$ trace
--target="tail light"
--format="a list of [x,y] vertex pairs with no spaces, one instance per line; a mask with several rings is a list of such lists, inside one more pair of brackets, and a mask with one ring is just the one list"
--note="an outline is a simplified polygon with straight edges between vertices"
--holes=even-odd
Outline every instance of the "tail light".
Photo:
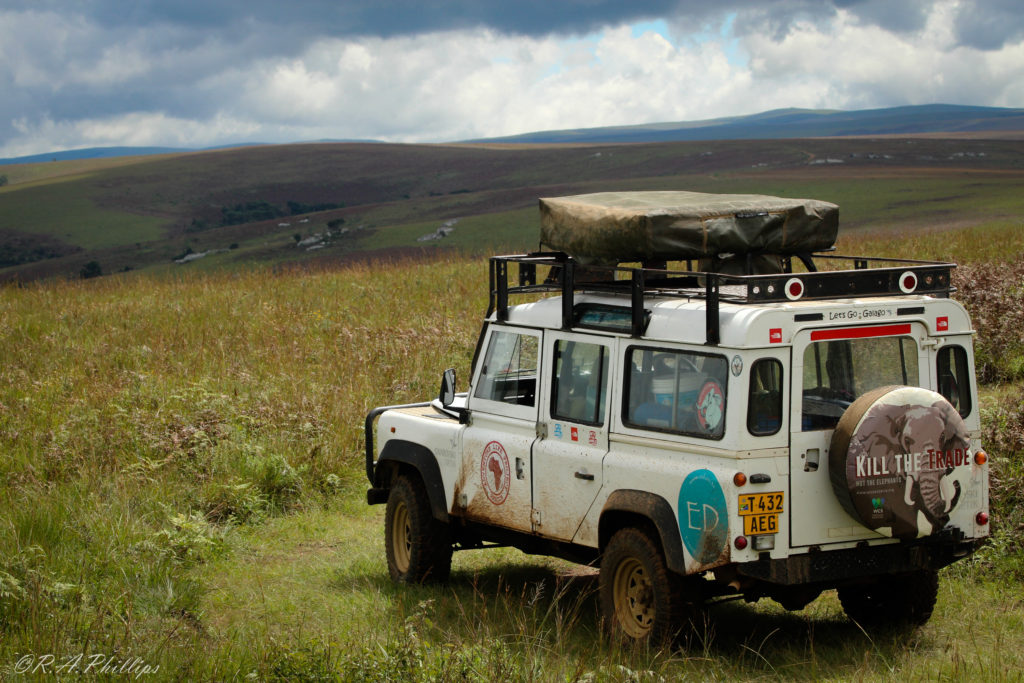
[[899,286],[901,291],[908,294],[914,292],[918,285],[918,279],[916,274],[911,271],[906,271],[900,275],[899,282]]

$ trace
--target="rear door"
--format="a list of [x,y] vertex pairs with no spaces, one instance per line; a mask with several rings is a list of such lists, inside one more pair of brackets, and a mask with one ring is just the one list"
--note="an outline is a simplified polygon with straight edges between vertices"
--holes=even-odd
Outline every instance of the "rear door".
[[536,442],[533,453],[535,528],[542,535],[560,540],[572,540],[602,486],[602,462],[608,450],[609,390],[612,373],[612,340],[570,333],[554,333],[545,344],[544,364],[548,371],[547,391],[542,408],[542,437]]
[[895,324],[865,325],[802,331],[794,337],[791,380],[790,463],[790,541],[792,546],[816,545],[879,537],[848,514],[839,503],[830,482],[828,449],[835,427],[843,413],[855,399],[873,388],[888,385],[927,386],[928,375],[927,358],[920,342],[926,332],[921,324],[908,322]]

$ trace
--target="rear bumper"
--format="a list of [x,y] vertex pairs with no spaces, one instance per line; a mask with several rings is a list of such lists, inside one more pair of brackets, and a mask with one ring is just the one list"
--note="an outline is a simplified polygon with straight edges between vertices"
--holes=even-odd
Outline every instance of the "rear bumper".
[[966,539],[957,529],[950,529],[945,533],[912,542],[870,546],[865,542],[854,548],[838,550],[823,550],[814,546],[808,553],[781,559],[770,559],[766,556],[758,561],[739,564],[737,570],[739,574],[773,584],[788,585],[813,584],[837,584],[879,575],[903,573],[923,569],[939,569],[972,554],[986,539]]

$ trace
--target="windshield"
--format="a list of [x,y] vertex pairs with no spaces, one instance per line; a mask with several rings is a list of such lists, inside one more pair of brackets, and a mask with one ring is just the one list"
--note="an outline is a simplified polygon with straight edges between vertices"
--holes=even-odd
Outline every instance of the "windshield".
[[809,344],[804,353],[802,431],[808,431],[834,428],[845,410],[855,398],[874,388],[889,385],[919,386],[917,347],[911,336],[822,341]]

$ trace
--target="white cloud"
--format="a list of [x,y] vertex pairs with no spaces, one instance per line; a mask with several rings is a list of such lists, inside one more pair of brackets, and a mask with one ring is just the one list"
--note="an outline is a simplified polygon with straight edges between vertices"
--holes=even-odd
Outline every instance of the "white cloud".
[[441,141],[505,135],[542,130],[704,119],[786,107],[857,108],[938,102],[1024,107],[1024,41],[985,51],[965,46],[958,38],[957,23],[964,5],[956,0],[935,0],[918,28],[891,32],[844,9],[792,21],[780,32],[736,34],[732,19],[693,26],[700,39],[686,36],[684,21],[669,22],[671,41],[658,31],[619,26],[581,37],[511,35],[480,29],[375,37],[305,37],[254,22],[239,34],[192,32],[180,25],[104,26],[71,13],[0,12],[0,136],[0,157],[70,148],[113,145],[204,146],[244,141],[277,142],[333,138],[369,138],[402,142]]
[[55,121],[47,116],[32,119],[24,118],[13,121],[12,126],[18,133],[18,137],[0,149],[0,153],[14,157],[42,153],[55,150],[111,146],[213,146],[224,140],[247,141],[262,128],[259,124],[219,116],[205,121],[172,118],[162,113],[134,112],[100,119],[80,119],[68,121]]
[[1013,89],[1024,77],[1024,61],[1020,57],[1024,43],[1006,44],[997,50],[983,51],[956,44],[954,22],[958,2],[936,3],[923,29],[914,33],[896,34],[873,25],[862,24],[848,12],[840,11],[827,26],[798,21],[781,41],[755,35],[744,37],[744,47],[752,56],[751,64],[756,82],[786,88],[791,98],[789,106],[844,108],[860,108],[932,103],[976,104],[1021,107],[1024,101],[1018,96],[1004,96],[1004,91]]

